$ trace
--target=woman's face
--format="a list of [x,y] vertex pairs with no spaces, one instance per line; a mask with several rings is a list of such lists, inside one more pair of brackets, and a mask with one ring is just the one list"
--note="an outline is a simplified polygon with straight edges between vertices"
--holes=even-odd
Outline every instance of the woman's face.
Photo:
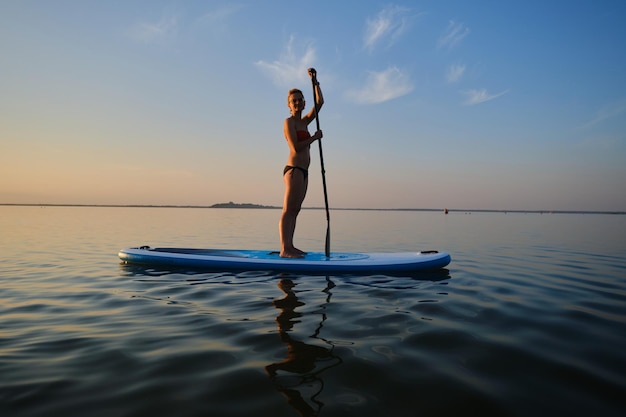
[[298,111],[302,111],[305,107],[305,101],[303,96],[302,93],[297,92],[289,95],[288,101],[288,105],[292,112]]

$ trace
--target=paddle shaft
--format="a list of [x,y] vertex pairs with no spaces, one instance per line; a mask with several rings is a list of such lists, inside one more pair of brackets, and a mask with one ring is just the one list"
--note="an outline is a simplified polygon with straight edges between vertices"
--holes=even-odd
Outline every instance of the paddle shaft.
[[[323,155],[322,144],[321,138],[318,141],[320,158],[320,162],[324,195],[325,206],[327,225],[325,244],[325,253],[326,257],[330,257],[330,218],[328,198]],[[313,75],[311,76],[312,82],[314,103],[316,126],[318,131],[320,130],[319,113],[316,88],[317,82],[316,77],[316,73],[314,69],[310,69]]]

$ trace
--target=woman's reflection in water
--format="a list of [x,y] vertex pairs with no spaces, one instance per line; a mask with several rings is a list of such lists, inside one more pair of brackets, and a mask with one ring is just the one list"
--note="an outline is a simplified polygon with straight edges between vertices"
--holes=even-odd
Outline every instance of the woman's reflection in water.
[[265,367],[266,371],[275,384],[278,390],[286,396],[289,404],[293,407],[303,416],[317,416],[324,404],[316,398],[322,393],[324,385],[321,375],[324,371],[341,363],[341,359],[333,353],[333,343],[320,337],[319,334],[326,319],[325,308],[330,301],[331,291],[335,284],[327,277],[327,285],[324,291],[327,295],[326,300],[321,309],[321,321],[314,333],[309,337],[322,341],[330,347],[308,344],[298,340],[294,340],[289,333],[302,314],[294,310],[306,304],[299,301],[293,289],[297,284],[289,279],[282,279],[277,286],[286,294],[283,298],[273,301],[274,306],[281,310],[276,319],[281,340],[287,344],[287,358],[283,361],[270,364]]

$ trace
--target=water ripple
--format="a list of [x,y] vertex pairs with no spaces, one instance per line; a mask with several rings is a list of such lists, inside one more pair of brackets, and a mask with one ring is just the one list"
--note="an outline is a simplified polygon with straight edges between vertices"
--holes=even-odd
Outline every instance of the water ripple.
[[[0,274],[0,415],[13,417],[84,416],[199,416],[203,415],[336,416],[492,415],[497,416],[558,415],[620,417],[625,409],[626,373],[626,260],[623,255],[625,228],[619,219],[610,218],[610,225],[595,217],[484,215],[436,217],[427,213],[355,213],[355,227],[347,232],[358,244],[412,240],[400,234],[407,230],[431,230],[435,244],[448,247],[454,258],[448,270],[415,276],[280,274],[260,271],[236,272],[148,268],[120,264],[115,255],[120,241],[134,241],[140,236],[169,243],[173,235],[190,236],[204,244],[214,236],[226,236],[221,215],[245,231],[270,223],[267,211],[236,216],[232,212],[188,211],[188,224],[174,211],[48,210],[3,213],[3,236],[13,236],[10,244],[0,243],[6,261]],[[385,232],[394,221],[398,234],[381,240],[361,235],[359,224],[380,224]],[[36,225],[38,232],[21,232],[12,225]],[[170,215],[179,220],[176,230],[161,230],[172,223]]]

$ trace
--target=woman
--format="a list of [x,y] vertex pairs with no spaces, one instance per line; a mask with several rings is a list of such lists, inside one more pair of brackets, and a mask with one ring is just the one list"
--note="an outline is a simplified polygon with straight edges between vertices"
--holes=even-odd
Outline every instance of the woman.
[[[318,130],[312,137],[309,133],[307,127],[316,117],[315,105],[304,117],[302,113],[305,108],[305,102],[302,90],[293,89],[288,92],[288,105],[291,115],[284,122],[284,134],[290,149],[288,160],[283,173],[285,191],[283,209],[279,225],[281,248],[280,256],[288,258],[302,258],[306,253],[296,248],[293,243],[297,215],[300,211],[306,194],[308,183],[308,170],[310,163],[310,145],[323,137],[322,131]],[[320,86],[316,78],[316,72],[313,68],[308,70],[315,87],[317,110],[321,109],[324,102]]]

